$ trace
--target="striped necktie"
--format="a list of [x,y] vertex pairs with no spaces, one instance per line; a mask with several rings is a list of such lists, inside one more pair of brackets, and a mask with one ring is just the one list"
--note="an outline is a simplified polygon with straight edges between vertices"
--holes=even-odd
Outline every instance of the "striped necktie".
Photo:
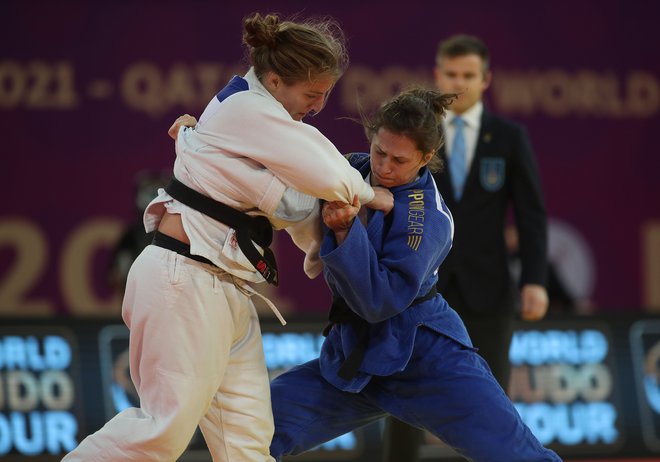
[[465,122],[462,118],[457,116],[452,121],[455,127],[455,132],[449,162],[449,167],[452,184],[454,192],[454,196],[457,201],[461,199],[466,178],[466,150],[465,139],[463,129]]

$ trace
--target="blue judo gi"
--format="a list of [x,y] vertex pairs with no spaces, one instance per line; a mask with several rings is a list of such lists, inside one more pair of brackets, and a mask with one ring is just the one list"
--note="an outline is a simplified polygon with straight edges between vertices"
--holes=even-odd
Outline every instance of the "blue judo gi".
[[[386,217],[381,211],[370,212],[366,226],[356,218],[343,244],[337,245],[333,232],[326,228],[321,250],[325,278],[334,298],[341,298],[359,320],[335,323],[323,344],[319,358],[291,369],[272,381],[271,394],[275,423],[275,433],[271,446],[271,455],[280,461],[282,455],[297,454],[390,414],[411,425],[428,430],[473,462],[528,462],[561,460],[554,452],[543,447],[524,423],[486,364],[473,347],[461,319],[439,294],[428,297],[437,281],[437,269],[450,250],[453,234],[453,220],[437,189],[429,171],[424,167],[413,182],[393,188],[394,208]],[[350,378],[341,373],[342,365],[359,344],[360,332],[366,332],[365,353],[356,371]],[[358,153],[350,156],[348,161],[366,177],[370,171],[369,154]]]

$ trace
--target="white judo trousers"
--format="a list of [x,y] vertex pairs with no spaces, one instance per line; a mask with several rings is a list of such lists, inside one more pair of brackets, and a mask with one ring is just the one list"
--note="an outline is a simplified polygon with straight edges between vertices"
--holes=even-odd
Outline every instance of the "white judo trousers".
[[215,462],[235,461],[248,462],[274,461],[269,454],[269,447],[274,430],[268,377],[257,313],[249,295],[235,285],[230,275],[219,270],[213,274],[212,267],[150,244],[131,266],[122,309],[123,318],[130,330],[130,362],[131,376],[140,396],[140,408],[130,408],[119,413],[97,432],[85,438],[77,448],[64,458],[63,462],[175,461],[184,451],[199,425]]

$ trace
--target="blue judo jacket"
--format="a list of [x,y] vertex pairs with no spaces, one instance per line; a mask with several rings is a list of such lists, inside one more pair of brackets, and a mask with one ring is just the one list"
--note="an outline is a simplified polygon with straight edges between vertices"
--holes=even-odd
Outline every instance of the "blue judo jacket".
[[[450,250],[453,236],[453,219],[438,190],[428,168],[422,168],[417,178],[410,183],[390,189],[394,197],[394,207],[387,216],[378,210],[371,213],[366,227],[356,218],[343,244],[337,245],[333,232],[326,228],[320,254],[324,264],[324,276],[334,296],[343,298],[350,309],[368,323],[368,341],[367,350],[358,372],[353,378],[346,380],[338,376],[339,369],[356,344],[357,338],[355,330],[351,323],[340,323],[333,326],[322,347],[320,357],[321,372],[325,379],[341,390],[359,393],[373,376],[387,376],[404,369],[411,357],[417,329],[424,326],[448,337],[471,349],[472,345],[461,319],[440,294],[419,304],[411,305],[416,298],[423,297],[436,284],[438,267]],[[349,162],[366,178],[370,171],[369,154],[355,153],[348,156]],[[428,360],[442,360],[440,352],[429,352]]]

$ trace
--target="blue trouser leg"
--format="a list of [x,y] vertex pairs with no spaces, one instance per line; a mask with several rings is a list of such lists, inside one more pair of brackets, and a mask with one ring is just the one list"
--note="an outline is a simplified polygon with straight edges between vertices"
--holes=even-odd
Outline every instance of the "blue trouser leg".
[[279,460],[282,455],[298,454],[385,416],[384,412],[360,394],[343,392],[330,384],[321,376],[318,359],[296,367],[282,374],[271,382],[271,396],[275,425],[275,431],[271,446],[271,455]]
[[336,389],[321,376],[317,359],[282,374],[270,384],[275,424],[275,433],[271,446],[271,454],[277,458],[289,454],[297,454],[375,420],[389,413],[410,424],[430,431],[472,461],[481,462],[557,462],[561,460],[555,453],[543,447],[528,429],[480,356],[443,335],[421,328],[417,333],[413,355],[405,370],[387,377],[374,377],[360,393],[349,393]]
[[470,460],[481,462],[551,462],[562,461],[554,452],[543,447],[522,420],[510,400],[498,384],[484,360],[478,354],[446,337],[421,327],[417,333],[413,355],[405,371],[386,377],[374,377],[362,392],[364,396],[398,418],[414,426],[426,429],[447,443]]

